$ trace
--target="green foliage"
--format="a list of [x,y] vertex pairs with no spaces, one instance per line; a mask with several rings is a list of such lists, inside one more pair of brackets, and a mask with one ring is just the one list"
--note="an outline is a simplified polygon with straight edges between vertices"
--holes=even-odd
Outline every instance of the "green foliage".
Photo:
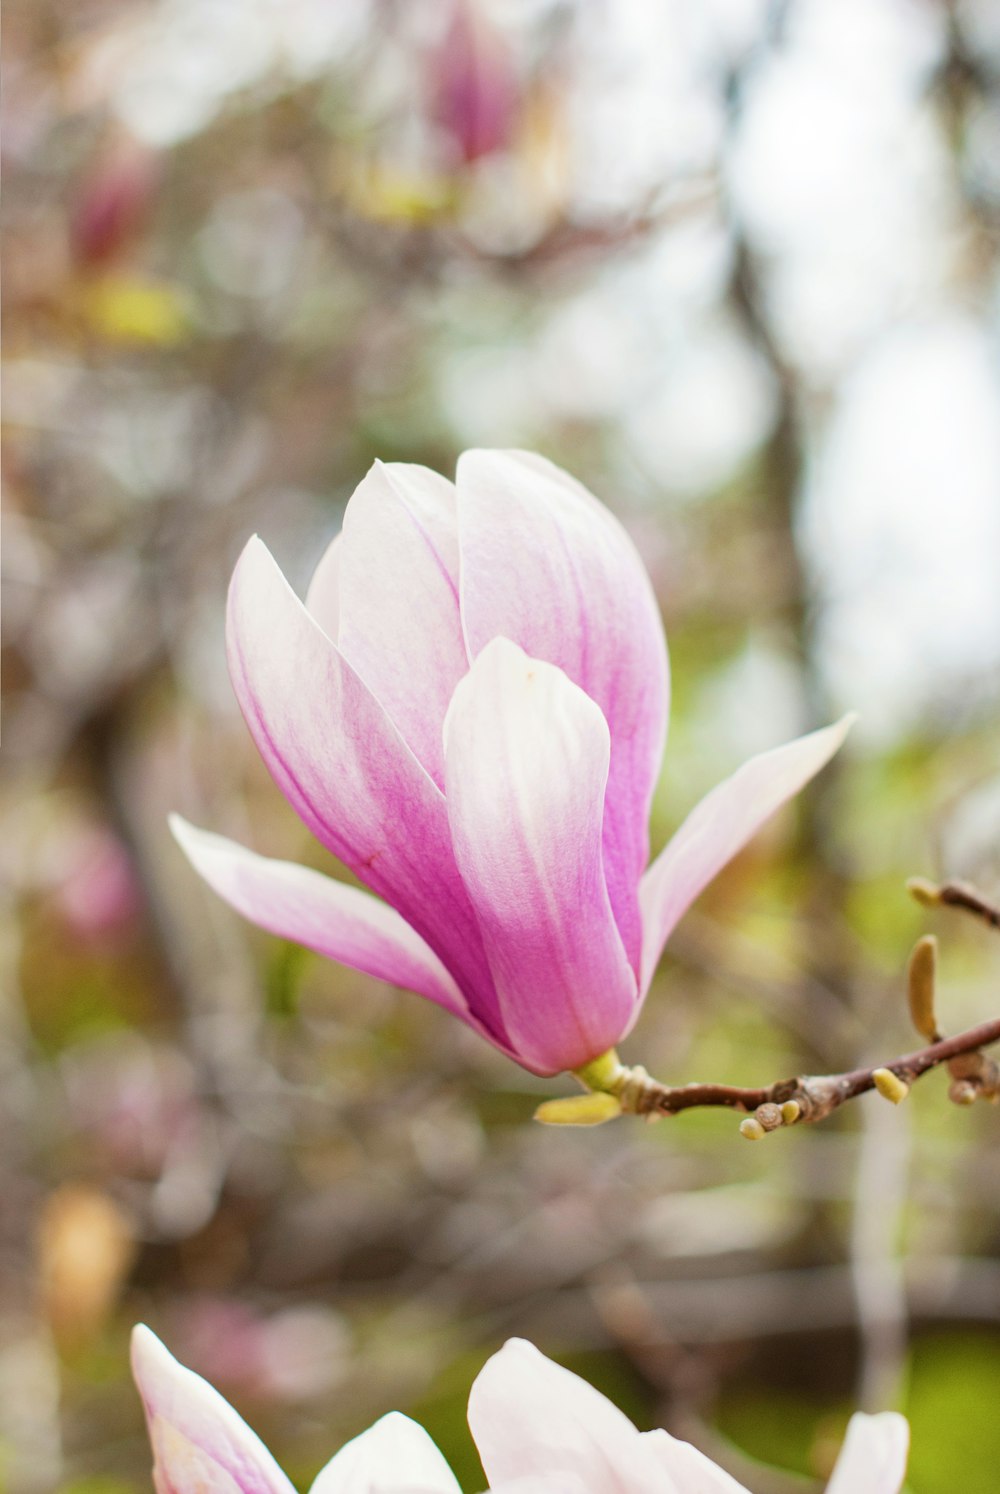
[[769,1387],[759,1392],[741,1391],[725,1399],[717,1419],[718,1426],[725,1436],[752,1458],[762,1463],[805,1475],[814,1473],[813,1452],[820,1426],[825,1434],[830,1431],[830,1425],[818,1411],[814,1400]]
[[909,1481],[917,1494],[995,1494],[1000,1482],[1000,1335],[954,1332],[931,1335],[918,1341],[913,1353],[905,1409],[911,1421],[912,1441]]
[[304,971],[311,958],[311,952],[303,947],[284,940],[275,941],[266,961],[265,970],[265,994],[267,1009],[271,1016],[280,1019],[293,1017],[298,1010],[299,993]]

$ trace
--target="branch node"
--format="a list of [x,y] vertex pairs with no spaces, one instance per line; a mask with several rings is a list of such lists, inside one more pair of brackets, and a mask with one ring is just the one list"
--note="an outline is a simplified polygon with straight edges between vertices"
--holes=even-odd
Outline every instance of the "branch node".
[[784,1124],[784,1120],[781,1107],[773,1102],[766,1102],[755,1108],[754,1117],[765,1132],[770,1132],[780,1128]]

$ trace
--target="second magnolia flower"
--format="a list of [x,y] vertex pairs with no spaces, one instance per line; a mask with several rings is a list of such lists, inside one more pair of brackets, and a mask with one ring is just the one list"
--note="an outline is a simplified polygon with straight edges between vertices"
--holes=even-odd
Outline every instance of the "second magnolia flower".
[[845,721],[753,758],[701,802],[649,867],[648,819],[667,729],[668,673],[665,640],[652,587],[632,543],[618,521],[581,485],[544,459],[522,452],[469,451],[460,458],[455,484],[422,466],[376,463],[348,503],[343,529],[321,560],[302,604],[259,539],[249,541],[229,589],[227,640],[231,676],[246,722],[276,783],[313,833],[376,897],[293,863],[270,860],[176,819],[174,832],[203,878],[241,913],[270,931],[439,1003],[525,1067],[541,1075],[581,1068],[613,1047],[634,1025],[665,941],[694,898],[769,816],[824,765],[847,734]]

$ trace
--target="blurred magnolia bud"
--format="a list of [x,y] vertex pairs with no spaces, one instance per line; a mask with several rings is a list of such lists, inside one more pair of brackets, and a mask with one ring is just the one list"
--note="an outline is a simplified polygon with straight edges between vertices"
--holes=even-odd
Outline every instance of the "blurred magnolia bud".
[[148,212],[158,173],[155,154],[133,142],[115,144],[97,159],[82,183],[71,211],[70,230],[72,252],[77,263],[87,266],[102,265],[115,258],[139,231]]
[[434,121],[445,131],[459,160],[467,164],[509,148],[517,123],[519,92],[510,52],[505,40],[484,15],[478,0],[456,0],[442,43],[432,59],[430,73],[431,111]]
[[40,1288],[43,1311],[55,1336],[64,1347],[72,1347],[90,1338],[101,1326],[114,1304],[134,1256],[135,1244],[130,1218],[107,1195],[92,1187],[77,1184],[63,1186],[50,1195],[42,1210],[38,1239]]

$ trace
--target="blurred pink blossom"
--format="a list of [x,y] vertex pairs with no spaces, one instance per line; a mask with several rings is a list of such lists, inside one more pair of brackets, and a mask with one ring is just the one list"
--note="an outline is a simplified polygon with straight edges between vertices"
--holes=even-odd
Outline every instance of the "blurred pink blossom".
[[140,892],[133,862],[125,846],[112,831],[102,826],[93,826],[83,830],[69,841],[55,892],[55,902],[66,925],[81,939],[98,941],[119,932],[133,921],[141,906]]
[[237,566],[228,598],[228,653],[234,688],[256,744],[278,785],[309,828],[377,897],[292,863],[271,861],[175,818],[174,832],[200,874],[239,911],[264,928],[437,1002],[533,1073],[578,1069],[609,1051],[634,1025],[666,939],[691,902],[772,813],[820,769],[843,741],[849,719],[753,758],[701,802],[648,869],[648,818],[665,737],[669,679],[665,641],[654,594],[635,548],[619,522],[579,483],[541,457],[521,452],[469,451],[460,458],[455,484],[421,466],[376,463],[348,503],[343,529],[319,563],[303,606],[259,539],[250,540]]
[[295,1402],[328,1394],[346,1373],[349,1338],[344,1322],[333,1310],[320,1304],[297,1306],[266,1314],[248,1303],[231,1298],[209,1296],[190,1300],[172,1319],[183,1353],[197,1362],[212,1382],[257,1398]]
[[461,161],[468,163],[510,147],[517,121],[518,87],[509,50],[502,35],[492,26],[476,0],[455,0],[443,41],[433,57],[430,76],[432,115],[447,135]]
[[117,143],[97,159],[82,183],[71,211],[70,230],[74,257],[80,264],[91,266],[105,263],[118,257],[140,230],[148,214],[158,175],[156,155],[134,142]]
[[[660,1430],[642,1433],[599,1392],[522,1340],[513,1339],[489,1360],[472,1387],[469,1405],[470,1426],[492,1491],[520,1494],[747,1494],[743,1487],[692,1446]],[[133,1334],[133,1370],[143,1400],[154,1457],[154,1478],[158,1494],[292,1494],[292,1486],[264,1446],[226,1401],[203,1378],[179,1365],[150,1330],[140,1325]],[[408,1417],[392,1412],[342,1448],[316,1477],[310,1494],[457,1494],[458,1483],[427,1433]],[[909,1434],[905,1419],[894,1413],[854,1416],[826,1494],[898,1494],[905,1472]]]
[[189,1060],[179,1051],[162,1044],[150,1044],[134,1033],[114,1032],[75,1046],[63,1056],[62,1069],[72,1124],[77,1131],[88,1133],[111,1165],[129,1174],[156,1178],[175,1156],[205,1145],[194,1073]]

